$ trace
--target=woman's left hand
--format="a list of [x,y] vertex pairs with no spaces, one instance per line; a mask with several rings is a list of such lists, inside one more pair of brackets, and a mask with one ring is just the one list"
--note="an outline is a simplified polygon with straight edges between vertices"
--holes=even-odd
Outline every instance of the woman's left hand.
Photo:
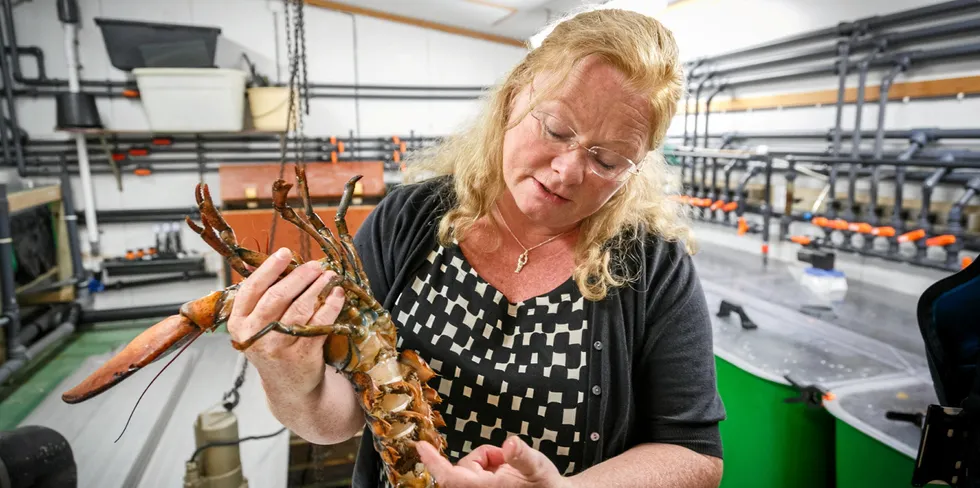
[[416,445],[422,461],[438,483],[441,488],[497,487],[502,488],[567,488],[569,484],[556,467],[545,455],[529,446],[517,436],[512,436],[505,441],[502,447],[487,445],[481,445],[464,457],[454,466],[446,459],[429,443],[419,441]]

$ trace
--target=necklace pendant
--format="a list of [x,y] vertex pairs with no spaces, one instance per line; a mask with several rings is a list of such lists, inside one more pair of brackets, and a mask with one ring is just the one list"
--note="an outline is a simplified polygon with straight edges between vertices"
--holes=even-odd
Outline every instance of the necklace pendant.
[[527,251],[524,251],[520,256],[517,262],[517,266],[514,272],[518,274],[527,263],[528,259],[528,255]]

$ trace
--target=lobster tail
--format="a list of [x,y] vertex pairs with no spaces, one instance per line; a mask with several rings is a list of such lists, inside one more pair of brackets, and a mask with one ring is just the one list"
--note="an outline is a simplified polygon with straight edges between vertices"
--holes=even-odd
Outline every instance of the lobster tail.
[[62,394],[62,401],[73,404],[87,400],[109,389],[142,368],[199,336],[203,331],[188,318],[181,315],[173,315],[150,327],[130,342],[127,346],[80,383]]

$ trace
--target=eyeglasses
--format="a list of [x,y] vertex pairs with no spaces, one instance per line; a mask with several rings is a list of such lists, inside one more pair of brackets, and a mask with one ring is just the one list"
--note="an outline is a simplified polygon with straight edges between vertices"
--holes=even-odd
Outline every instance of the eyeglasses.
[[597,146],[583,147],[577,142],[578,134],[565,123],[549,113],[538,110],[533,110],[530,115],[540,122],[540,136],[543,141],[552,145],[557,149],[564,149],[573,150],[579,148],[585,149],[589,155],[588,159],[590,170],[599,177],[613,181],[622,181],[632,174],[637,174],[639,170],[637,164],[630,159],[611,150]]

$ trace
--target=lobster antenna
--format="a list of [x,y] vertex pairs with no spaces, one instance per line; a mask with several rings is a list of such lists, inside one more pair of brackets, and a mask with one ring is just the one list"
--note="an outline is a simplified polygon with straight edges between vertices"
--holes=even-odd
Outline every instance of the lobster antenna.
[[193,343],[196,339],[202,335],[203,331],[198,331],[178,352],[153,378],[144,390],[138,399],[131,412],[122,431],[113,443],[115,443],[119,441],[125,432],[141,400],[150,387],[163,372]]

